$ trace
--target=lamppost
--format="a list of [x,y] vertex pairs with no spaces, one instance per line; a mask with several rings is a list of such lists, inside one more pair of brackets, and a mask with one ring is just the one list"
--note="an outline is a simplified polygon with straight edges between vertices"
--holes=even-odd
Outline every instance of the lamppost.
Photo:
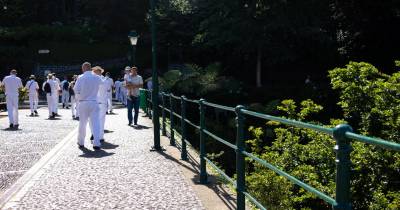
[[152,98],[152,106],[153,114],[152,118],[154,127],[153,126],[154,132],[154,145],[152,149],[152,151],[161,151],[163,150],[161,146],[160,145],[160,134],[159,109],[159,101],[158,103],[159,89],[158,79],[157,68],[157,54],[156,50],[157,48],[156,43],[157,45],[156,38],[156,25],[155,21],[156,17],[155,11],[156,5],[155,6],[156,2],[155,0],[150,0],[151,18],[151,24],[152,46],[152,79],[153,83]]
[[132,30],[128,35],[128,37],[132,46],[132,59],[131,57],[132,66],[136,66],[136,58],[135,56],[136,52],[136,48],[137,42],[139,37],[136,31],[134,30]]

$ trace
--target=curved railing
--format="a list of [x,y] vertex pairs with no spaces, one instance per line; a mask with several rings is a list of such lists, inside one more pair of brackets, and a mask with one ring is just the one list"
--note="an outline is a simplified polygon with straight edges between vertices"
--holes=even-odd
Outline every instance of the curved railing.
[[[400,151],[400,144],[381,139],[373,138],[357,134],[352,132],[352,128],[346,124],[339,125],[334,128],[329,128],[321,126],[259,113],[247,110],[243,106],[231,107],[225,106],[208,102],[203,99],[197,100],[186,99],[184,95],[179,97],[172,94],[160,93],[162,103],[159,107],[162,111],[162,134],[166,136],[166,112],[169,112],[170,124],[170,141],[171,145],[175,145],[174,128],[174,115],[181,120],[181,158],[187,161],[187,152],[186,145],[189,143],[186,138],[186,125],[189,125],[200,131],[200,183],[204,184],[207,183],[207,176],[206,162],[237,189],[237,209],[245,209],[245,196],[260,209],[266,209],[250,193],[246,191],[245,178],[245,156],[284,177],[293,183],[314,194],[331,205],[334,210],[347,210],[351,209],[350,189],[350,175],[351,165],[350,154],[352,150],[351,141],[352,140],[374,145],[389,150]],[[258,118],[279,122],[283,124],[301,128],[306,128],[332,136],[336,143],[334,149],[336,153],[336,184],[335,199],[329,196],[268,162],[245,150],[244,128],[245,116],[252,116]],[[236,113],[236,143],[235,145],[219,137],[206,129],[205,121],[206,106]],[[236,151],[236,180],[230,177],[226,174],[209,159],[206,156],[207,147],[206,149],[205,139],[206,135]],[[188,102],[199,106],[200,125],[195,124],[186,118],[186,105]],[[181,105],[180,110],[180,114],[176,113],[174,107],[175,101],[179,101]],[[151,104],[149,90],[143,90],[147,102]],[[165,103],[168,98],[170,107],[168,109]],[[145,112],[150,115],[148,110]]]

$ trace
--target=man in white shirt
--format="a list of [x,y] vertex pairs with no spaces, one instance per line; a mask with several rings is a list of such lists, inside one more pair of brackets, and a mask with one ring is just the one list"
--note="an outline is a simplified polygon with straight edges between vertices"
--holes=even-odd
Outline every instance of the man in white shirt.
[[47,79],[48,80],[44,82],[42,86],[42,90],[45,92],[48,105],[49,117],[49,119],[54,119],[56,116],[56,106],[53,95],[58,95],[58,89],[56,81],[53,79],[53,75],[52,74],[48,74]]
[[37,107],[38,109],[38,94],[39,86],[37,82],[35,80],[35,76],[31,74],[30,79],[26,84],[25,87],[28,91],[31,114],[30,116],[32,117],[34,116],[38,116]]
[[[135,126],[136,125],[137,125],[139,110],[140,100],[140,93],[139,88],[143,87],[143,80],[141,76],[137,74],[137,70],[136,66],[131,68],[131,73],[127,76],[125,80],[125,84],[124,84],[127,90],[127,101],[128,119],[128,123],[129,127],[132,123],[132,119]],[[132,117],[132,109],[134,109],[134,113],[135,113],[134,117]]]
[[19,126],[18,121],[18,106],[19,88],[23,88],[22,82],[20,78],[16,76],[18,72],[14,69],[10,71],[10,75],[5,77],[2,82],[4,86],[5,90],[6,98],[6,104],[8,113],[9,121],[9,125],[10,123],[9,129],[17,130]]
[[61,100],[63,109],[64,108],[69,109],[69,100],[70,96],[69,91],[69,86],[68,77],[66,76],[64,76],[64,80],[62,81],[60,85],[62,93],[62,98]]
[[83,148],[86,134],[86,128],[89,119],[91,122],[91,126],[93,137],[94,135],[93,148],[95,150],[100,150],[101,145],[100,140],[99,108],[97,98],[98,93],[100,84],[103,82],[99,76],[92,73],[91,68],[91,63],[85,62],[82,67],[83,74],[79,76],[74,87],[75,94],[78,98],[79,102],[79,127],[78,142],[79,148]]
[[107,109],[108,109],[106,113],[113,113],[112,110],[113,109],[112,104],[112,94],[114,85],[114,81],[113,80],[110,76],[110,74],[108,71],[105,75],[105,81],[107,89]]

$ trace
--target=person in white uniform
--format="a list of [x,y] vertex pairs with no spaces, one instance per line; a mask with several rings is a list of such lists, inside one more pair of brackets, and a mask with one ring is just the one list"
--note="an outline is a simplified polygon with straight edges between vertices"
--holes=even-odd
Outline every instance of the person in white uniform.
[[75,85],[74,90],[78,97],[79,102],[79,127],[78,142],[79,148],[83,148],[86,134],[86,129],[89,119],[91,123],[90,127],[94,137],[93,146],[94,150],[101,150],[100,135],[99,110],[97,99],[100,84],[103,82],[100,76],[93,74],[91,70],[91,63],[85,62],[82,67],[83,74],[79,76],[77,80]]
[[104,71],[100,66],[96,66],[92,68],[93,73],[96,75],[100,76],[102,80],[102,82],[99,86],[99,88],[97,96],[97,100],[99,107],[99,113],[100,131],[100,142],[104,142],[104,131],[105,121],[107,109],[108,91],[107,93],[108,88],[107,86],[106,79],[102,74]]
[[121,84],[119,80],[117,79],[115,82],[115,100],[120,101],[120,86]]
[[65,76],[63,81],[62,81],[60,85],[62,93],[62,98],[61,100],[63,109],[64,108],[69,109],[69,100],[70,96],[69,91],[69,85],[68,78],[69,77]]
[[59,78],[57,78],[55,73],[51,74],[53,75],[53,79],[56,83],[56,89],[57,89],[55,94],[52,94],[54,107],[55,116],[61,116],[58,113],[59,96],[59,93],[61,90],[60,84],[61,85]]
[[72,119],[76,120],[79,119],[79,113],[78,115],[79,110],[78,101],[76,97],[76,95],[73,88],[74,88],[75,83],[78,76],[76,75],[73,76],[73,81],[70,82],[69,87],[69,93],[71,101],[71,105]]
[[48,80],[44,82],[42,86],[42,90],[45,92],[48,105],[49,117],[49,119],[53,119],[56,117],[55,108],[56,104],[54,103],[54,99],[53,95],[58,95],[58,90],[56,81],[53,79],[53,75],[52,74],[48,74],[47,79]]
[[6,99],[6,105],[8,113],[9,123],[9,129],[17,130],[19,126],[18,119],[18,108],[19,88],[23,88],[22,82],[20,78],[16,76],[18,72],[15,69],[11,70],[10,75],[5,77],[2,82],[5,89]]
[[26,84],[25,87],[28,91],[31,114],[30,116],[38,116],[37,107],[38,109],[38,96],[39,86],[37,82],[35,80],[35,76],[31,74],[30,79]]
[[112,95],[113,91],[114,83],[113,79],[110,77],[110,73],[108,71],[105,75],[105,81],[107,89],[107,113],[113,113],[112,99]]

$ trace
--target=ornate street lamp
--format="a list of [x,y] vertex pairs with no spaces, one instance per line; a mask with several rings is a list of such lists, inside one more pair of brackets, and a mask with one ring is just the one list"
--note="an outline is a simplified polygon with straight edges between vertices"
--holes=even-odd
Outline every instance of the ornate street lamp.
[[132,59],[131,57],[132,66],[136,66],[136,58],[135,56],[136,52],[136,48],[137,42],[139,37],[136,31],[134,30],[132,30],[128,35],[128,37],[132,46]]

